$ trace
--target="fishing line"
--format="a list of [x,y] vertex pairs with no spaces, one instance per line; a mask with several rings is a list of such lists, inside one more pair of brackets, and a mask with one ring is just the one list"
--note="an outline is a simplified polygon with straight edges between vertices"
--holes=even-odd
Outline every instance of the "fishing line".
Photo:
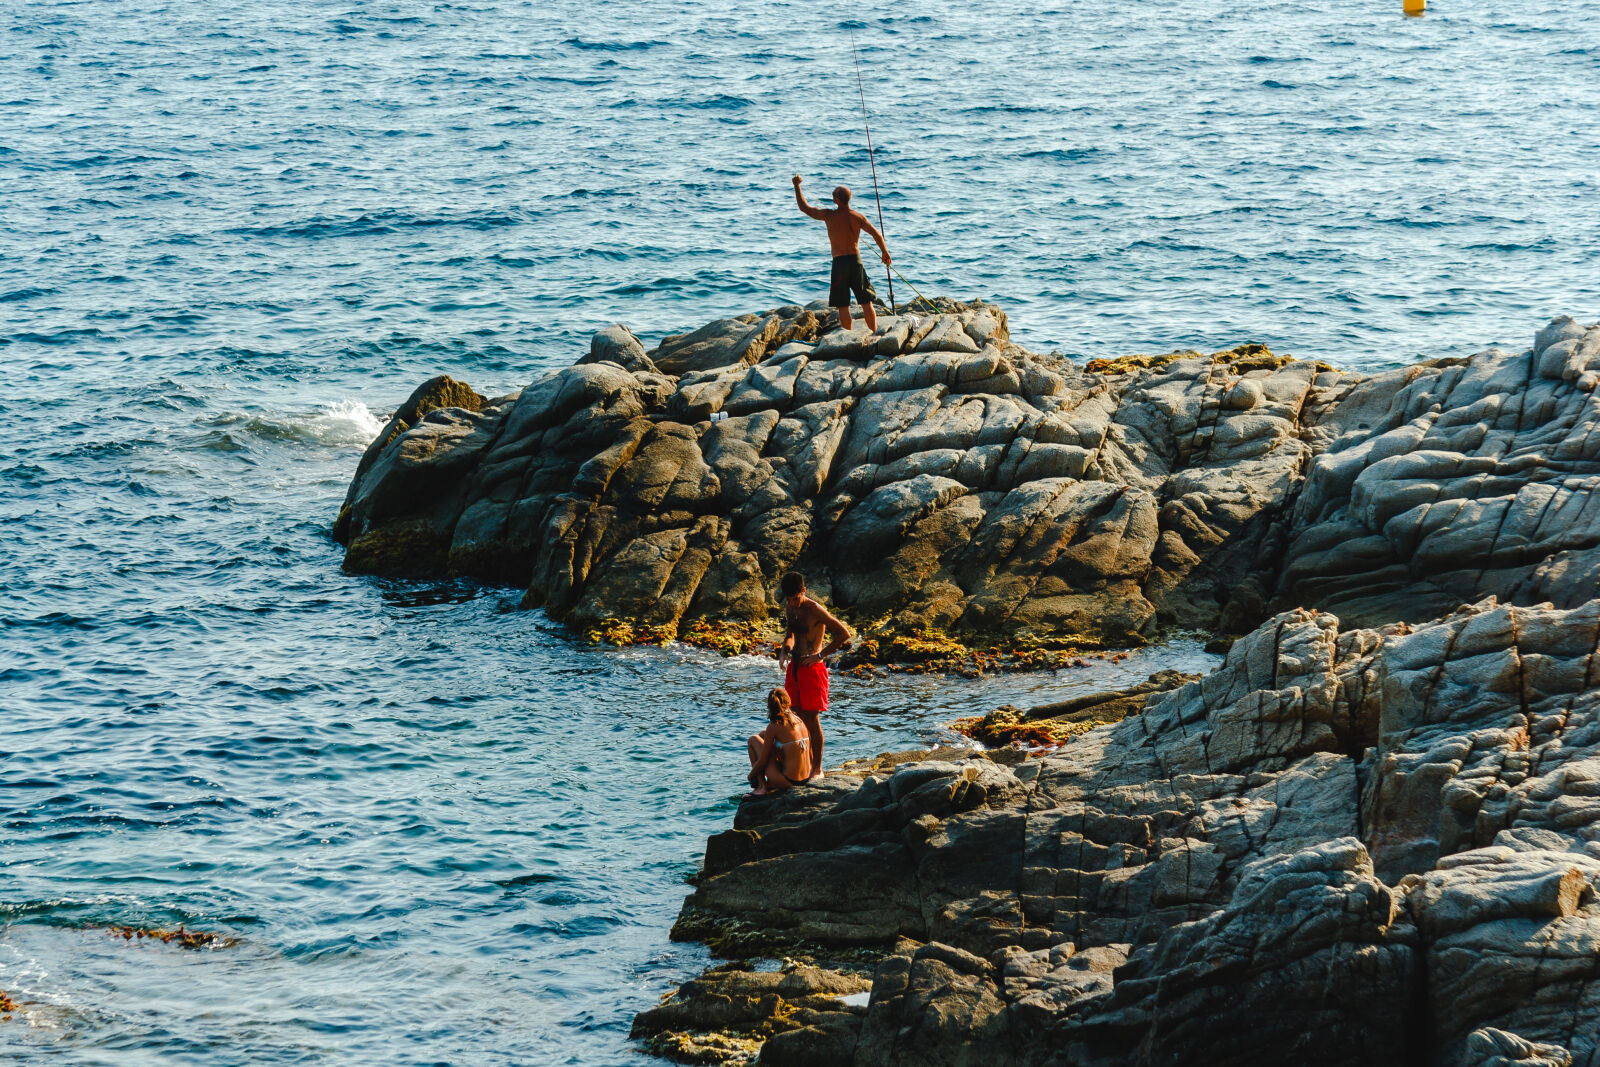
[[923,301],[931,311],[937,313],[940,309],[932,300],[920,292],[906,275],[891,264],[888,268],[897,275],[909,286],[919,299]]

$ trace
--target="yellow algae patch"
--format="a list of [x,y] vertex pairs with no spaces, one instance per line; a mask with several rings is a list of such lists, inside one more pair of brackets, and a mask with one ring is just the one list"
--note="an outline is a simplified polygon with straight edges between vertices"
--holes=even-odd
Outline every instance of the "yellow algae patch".
[[[1292,356],[1273,354],[1265,344],[1248,343],[1210,354],[1210,358],[1240,374],[1256,370],[1275,370],[1295,361]],[[1085,371],[1096,374],[1131,374],[1140,370],[1157,369],[1186,358],[1203,358],[1203,354],[1193,350],[1182,350],[1161,355],[1135,354],[1123,357],[1092,359],[1086,362]]]
[[718,651],[725,656],[770,653],[776,644],[776,634],[767,627],[747,622],[717,622],[701,619],[679,634],[678,639],[681,643]]
[[597,626],[585,631],[584,636],[590,643],[607,644],[619,647],[648,644],[664,646],[672,641],[676,635],[676,627],[671,624],[653,626],[611,617],[606,619]]
[[856,643],[845,659],[843,671],[859,678],[881,669],[899,673],[949,673],[973,677],[995,672],[1046,670],[1085,667],[1092,658],[1118,662],[1128,656],[1127,650],[1106,650],[1104,639],[1084,634],[1064,633],[1047,635],[978,633],[955,636],[935,627],[898,628],[890,618],[881,618],[863,627]]
[[[899,673],[946,673],[975,678],[993,672],[1050,670],[1087,667],[1090,660],[1121,661],[1128,651],[1107,649],[1101,638],[1072,633],[1045,635],[979,633],[957,636],[937,627],[902,627],[885,617],[858,627],[855,641],[842,657],[837,670],[855,677],[868,677],[883,670]],[[699,619],[680,631],[675,624],[650,625],[634,620],[610,617],[581,633],[587,642],[618,647],[679,643],[712,650],[727,656],[772,654],[782,633],[769,623]]]
[[664,1031],[648,1038],[643,1045],[650,1054],[687,1064],[712,1065],[740,1065],[753,1063],[764,1043],[764,1039],[723,1032],[696,1033],[681,1031]]
[[1088,373],[1101,374],[1130,374],[1140,370],[1159,368],[1182,358],[1199,355],[1195,352],[1175,352],[1162,355],[1137,354],[1121,357],[1092,359],[1086,362],[1085,369]]
[[1095,721],[1065,721],[1057,719],[1026,720],[1022,717],[1027,713],[1010,706],[997,709],[981,717],[963,718],[952,723],[951,728],[990,747],[1000,747],[1016,744],[1029,748],[1056,746],[1103,723]]
[[1212,354],[1212,358],[1218,362],[1225,364],[1238,373],[1245,373],[1256,370],[1276,370],[1294,361],[1293,356],[1273,354],[1265,344],[1246,344]]

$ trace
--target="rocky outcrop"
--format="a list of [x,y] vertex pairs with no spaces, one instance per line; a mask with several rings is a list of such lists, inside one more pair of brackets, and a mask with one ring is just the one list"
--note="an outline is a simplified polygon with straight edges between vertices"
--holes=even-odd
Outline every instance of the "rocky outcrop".
[[1426,619],[1491,593],[1514,603],[1574,606],[1593,596],[1600,578],[1600,505],[1593,493],[1600,481],[1600,330],[1561,317],[1537,333],[1533,349],[1515,355],[1492,349],[1465,360],[1447,360],[1383,374],[1355,384],[1317,423],[1320,445],[1282,530],[1283,559],[1275,574],[1278,602],[1317,605],[1358,623]]
[[[342,542],[349,541],[352,509],[358,491],[377,462],[389,452],[400,436],[413,428],[429,413],[443,409],[454,410],[469,415],[482,412],[487,401],[465,384],[443,374],[421,384],[391,416],[386,424],[365,451],[357,467],[351,487],[336,519],[333,530],[334,536]],[[405,518],[395,522],[379,507],[374,521],[372,506],[364,509],[364,521],[390,526],[403,525]],[[442,564],[436,559],[426,563],[408,564],[424,569],[435,569]],[[425,466],[425,458],[413,451],[414,466]],[[358,558],[352,565],[356,569],[362,569]],[[448,472],[439,480],[448,483]],[[396,453],[406,446],[397,446]]]
[[987,717],[970,729],[1062,743],[1044,759],[1012,751],[886,759],[741,808],[733,829],[713,837],[674,936],[704,940],[720,955],[789,959],[785,964],[724,968],[686,985],[637,1023],[652,1049],[706,1062],[758,1055],[763,1063],[1268,1064],[1600,1064],[1600,584],[1600,402],[1600,329],[1558,318],[1522,353],[1494,350],[1363,378],[1254,347],[1076,364],[1013,346],[998,308],[944,303],[936,313],[894,315],[873,337],[834,330],[824,309],[792,307],[713,323],[649,349],[621,325],[597,335],[585,360],[490,401],[445,378],[419,389],[364,457],[337,525],[352,570],[477,576],[527,585],[527,602],[583,627],[616,617],[665,634],[704,620],[760,622],[781,571],[798,566],[842,610],[923,635],[942,629],[1130,641],[1166,623],[1241,632],[1221,670],[1198,680],[1162,675],[1125,692]]
[[[1346,630],[1333,615],[1299,609],[1276,616],[1235,644],[1219,671],[1150,700],[1141,714],[1076,737],[1045,758],[998,763],[985,754],[902,763],[742,805],[734,828],[709,841],[704,868],[677,929],[728,954],[773,955],[808,946],[816,968],[878,952],[868,1003],[819,1029],[797,1024],[760,1062],[1058,1064],[1600,1063],[1600,687],[1600,600],[1567,609],[1483,602],[1425,625]],[[673,997],[675,1026],[697,1019],[694,989]]]
[[776,579],[791,566],[806,570],[814,588],[859,620],[890,615],[893,628],[1068,635],[1126,643],[1164,623],[1244,632],[1274,609],[1304,604],[1339,611],[1356,623],[1425,618],[1493,592],[1512,602],[1566,605],[1600,575],[1600,516],[1588,502],[1600,469],[1594,385],[1600,381],[1600,332],[1558,319],[1521,355],[1493,350],[1365,378],[1247,346],[1209,356],[1190,352],[1077,365],[1011,344],[1004,313],[991,305],[943,303],[936,313],[887,315],[875,336],[836,330],[826,309],[792,307],[715,322],[650,349],[621,324],[599,332],[584,359],[497,400],[443,393],[438,378],[402,409],[364,457],[336,526],[350,570],[404,574],[460,574],[527,585],[527,602],[584,628],[614,617],[666,634],[700,620],[758,622],[771,610]]

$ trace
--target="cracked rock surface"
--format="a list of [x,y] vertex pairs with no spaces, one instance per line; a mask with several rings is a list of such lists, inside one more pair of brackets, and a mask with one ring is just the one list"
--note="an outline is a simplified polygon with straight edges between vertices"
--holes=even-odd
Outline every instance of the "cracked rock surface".
[[[706,938],[741,923],[748,954],[779,942],[808,942],[816,952],[879,950],[865,1013],[840,1018],[816,1045],[835,1063],[1105,1064],[1600,1063],[1600,748],[1600,600],[1569,609],[1512,606],[1489,599],[1425,625],[1345,630],[1331,614],[1297,609],[1274,617],[1235,645],[1217,672],[1152,699],[1142,713],[1075,738],[1047,757],[1001,764],[986,756],[905,762],[742,805],[734,828],[709,841],[703,875],[686,903],[678,934]],[[806,1033],[797,1030],[760,1062],[791,1062]],[[693,1017],[694,996],[680,993],[680,1019]]]
[[908,624],[990,632],[1051,631],[1125,641],[1157,622],[1215,619],[1259,554],[1268,514],[1282,509],[1314,452],[1307,428],[1355,379],[1315,364],[1286,361],[1255,347],[1206,357],[1190,353],[1130,372],[1090,373],[1059,357],[1034,355],[1011,343],[1000,308],[946,303],[941,314],[888,316],[876,336],[826,329],[823,309],[793,307],[714,323],[649,350],[620,324],[596,335],[589,355],[509,396],[452,407],[448,378],[428,383],[368,450],[336,527],[353,571],[466,575],[527,585],[527,601],[581,628],[611,617],[671,629],[697,620],[758,621],[767,615],[778,576],[797,565],[834,604],[857,616],[895,614]]
[[792,307],[713,323],[650,348],[620,324],[599,333],[585,359],[496,399],[443,377],[420,386],[364,456],[335,526],[353,571],[468,575],[526,585],[526,601],[582,628],[616,617],[671,631],[693,622],[763,620],[781,572],[799,566],[822,596],[857,618],[890,616],[903,626],[1131,641],[1169,624],[1243,633],[1217,672],[1174,689],[1115,700],[1122,722],[1078,733],[1044,759],[1003,752],[885,760],[741,808],[733,828],[709,840],[704,869],[674,931],[732,957],[797,957],[779,971],[724,971],[687,984],[635,1027],[657,1050],[709,1062],[753,1057],[770,1064],[1279,1064],[1600,1065],[1600,503],[1600,329],[1560,317],[1520,353],[1495,350],[1365,377],[1276,356],[1258,347],[1075,364],[1014,346],[998,307],[944,303],[938,314],[892,316],[875,337],[832,330],[825,309]]
[[940,313],[887,315],[877,336],[833,330],[825,308],[792,306],[713,323],[650,348],[621,324],[597,333],[588,355],[511,395],[487,400],[445,377],[423,385],[364,456],[336,525],[350,570],[400,574],[459,574],[526,585],[526,602],[581,628],[612,618],[673,631],[697,620],[755,622],[767,616],[780,573],[798,566],[831,603],[859,618],[891,615],[905,628],[1072,634],[1124,644],[1162,624],[1247,630],[1276,608],[1313,604],[1360,624],[1425,619],[1485,595],[1572,607],[1600,577],[1599,433],[1600,331],[1558,318],[1520,355],[1492,350],[1364,378],[1248,346],[1208,356],[1190,352],[1077,365],[1011,344],[1004,312],[992,305],[942,302]]

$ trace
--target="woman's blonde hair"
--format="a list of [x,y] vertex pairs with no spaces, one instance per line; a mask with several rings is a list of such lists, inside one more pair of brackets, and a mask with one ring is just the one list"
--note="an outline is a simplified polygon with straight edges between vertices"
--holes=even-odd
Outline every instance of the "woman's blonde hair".
[[791,703],[790,699],[786,691],[780,688],[774,688],[769,693],[767,699],[767,708],[769,721],[775,721],[790,711]]

